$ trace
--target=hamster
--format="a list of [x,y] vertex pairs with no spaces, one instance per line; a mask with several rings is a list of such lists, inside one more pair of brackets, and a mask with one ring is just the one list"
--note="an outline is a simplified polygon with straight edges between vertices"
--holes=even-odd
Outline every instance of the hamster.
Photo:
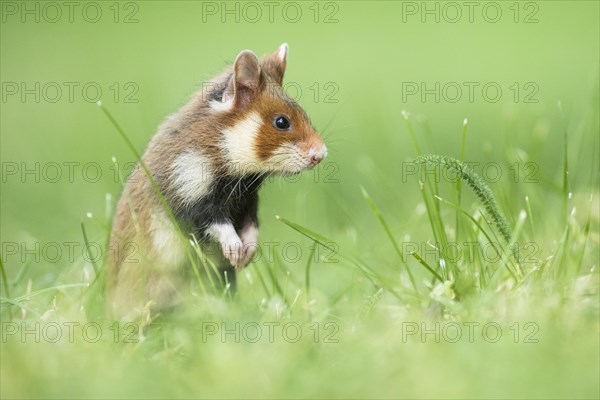
[[257,217],[259,188],[267,176],[295,174],[314,167],[327,156],[327,148],[305,112],[297,102],[286,94],[282,87],[289,45],[283,44],[273,53],[267,55],[260,61],[252,51],[246,50],[239,53],[233,65],[208,82],[177,112],[166,119],[150,142],[142,158],[174,216],[179,230],[173,223],[143,168],[135,168],[128,180],[117,205],[111,237],[111,255],[107,271],[108,294],[113,306],[123,314],[140,305],[151,304],[160,307],[178,302],[179,292],[192,278],[184,240],[194,237],[203,244],[211,243],[218,247],[220,269],[229,283],[235,282],[235,270],[247,266],[257,249],[259,221]]

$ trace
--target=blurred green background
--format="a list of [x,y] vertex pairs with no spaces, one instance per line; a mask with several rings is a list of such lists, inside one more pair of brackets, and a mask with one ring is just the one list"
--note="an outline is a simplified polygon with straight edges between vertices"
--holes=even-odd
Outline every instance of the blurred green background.
[[[586,271],[598,264],[598,137],[599,5],[597,1],[474,2],[473,10],[461,3],[381,1],[275,2],[272,9],[262,2],[139,1],[76,2],[71,14],[63,3],[2,1],[0,33],[2,190],[0,195],[2,259],[10,281],[26,263],[34,289],[80,279],[82,262],[67,257],[64,242],[83,244],[80,223],[90,211],[100,222],[91,230],[92,240],[103,241],[107,205],[117,201],[121,188],[111,157],[116,157],[125,176],[134,157],[95,103],[100,98],[141,152],[165,117],[178,109],[199,86],[233,61],[239,50],[250,49],[260,55],[274,51],[283,41],[290,45],[285,83],[324,135],[330,154],[320,169],[292,182],[278,178],[261,189],[261,241],[300,242],[304,253],[301,262],[286,265],[292,286],[302,280],[310,242],[273,218],[277,214],[319,232],[386,273],[393,274],[398,259],[361,193],[362,185],[378,203],[398,241],[427,242],[431,237],[416,176],[403,177],[403,163],[416,156],[402,112],[407,111],[422,151],[460,158],[463,120],[469,119],[465,159],[474,163],[498,163],[502,176],[490,183],[510,221],[514,222],[529,196],[538,233],[535,238],[541,258],[551,254],[562,234],[561,201],[564,132],[568,132],[570,204],[582,218],[591,215],[592,226],[585,258]],[[364,326],[336,348],[266,347],[264,351],[277,352],[260,373],[253,369],[267,357],[255,347],[244,346],[237,358],[229,344],[190,350],[198,363],[216,364],[215,371],[244,370],[231,373],[238,386],[212,375],[206,394],[194,389],[204,370],[190,360],[178,361],[181,377],[165,376],[166,364],[141,365],[129,359],[116,365],[103,347],[62,349],[71,370],[90,368],[91,381],[72,388],[76,396],[250,396],[254,373],[263,388],[254,393],[267,396],[325,396],[488,397],[500,392],[508,396],[598,397],[598,317],[596,307],[575,323],[551,322],[557,299],[546,311],[536,310],[535,301],[513,308],[495,303],[492,296],[465,307],[481,318],[505,318],[518,307],[520,317],[549,322],[541,332],[546,341],[533,349],[464,344],[459,347],[389,345],[389,314],[399,313],[382,307],[372,322],[376,337]],[[354,320],[372,293],[356,283],[356,273],[342,264],[313,266],[312,285],[324,313],[347,323]],[[49,363],[34,369],[35,349],[2,344],[11,361],[2,360],[3,396],[59,396],[66,384]],[[56,260],[26,252],[56,242],[64,253]],[[241,297],[257,312],[263,298],[243,285]],[[524,180],[526,162],[534,162],[536,183]],[[364,375],[364,389],[354,387],[351,376]],[[597,303],[597,271],[590,276],[595,290],[591,301]],[[51,345],[44,345],[41,354],[56,355]],[[328,308],[341,299],[349,307]],[[565,336],[551,332],[567,325]],[[517,178],[511,167],[516,161],[520,172]],[[394,381],[395,372],[409,380]],[[417,273],[419,283],[428,275]],[[470,100],[468,86],[475,87]],[[14,289],[22,295],[25,286]]]

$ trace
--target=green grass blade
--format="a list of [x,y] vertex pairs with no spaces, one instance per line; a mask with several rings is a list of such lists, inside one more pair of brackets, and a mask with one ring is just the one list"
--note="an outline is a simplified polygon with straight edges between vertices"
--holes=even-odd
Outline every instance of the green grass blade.
[[[8,282],[8,280],[4,265],[0,256],[0,266],[1,276],[5,293],[7,299],[10,299],[10,292]],[[9,309],[9,320],[12,321],[12,311],[13,310]]]
[[523,272],[520,267],[521,260],[518,254],[517,241],[523,226],[527,217],[527,213],[523,210],[520,213],[509,243],[508,248],[512,251],[508,252],[504,252],[503,256],[501,260],[501,265],[506,265],[508,269],[508,259],[512,254],[516,260],[515,270],[516,268],[516,274],[513,273],[513,277],[517,283],[521,281],[524,276]]
[[427,262],[423,259],[415,252],[411,252],[411,255],[423,266],[440,282],[444,282],[444,278],[437,273],[434,269],[429,266]]
[[588,242],[590,229],[592,212],[591,213],[591,209],[584,227],[584,233],[583,231],[584,241],[583,246],[582,246],[580,258],[577,264],[576,274],[580,274]]
[[[28,306],[23,303],[16,300],[3,297],[0,297],[0,306],[5,307],[9,306],[7,307],[13,306],[26,310],[26,311],[34,314],[38,317],[41,317],[41,314],[35,310]],[[12,314],[11,309],[13,308],[9,308],[9,316],[12,321]]]
[[80,224],[80,225],[85,245],[85,250],[91,263],[94,270],[95,276],[97,277],[99,273],[99,268],[95,260],[92,256],[89,250],[89,242],[84,222],[82,220]]
[[409,134],[410,139],[411,139],[415,152],[417,155],[421,155],[421,151],[418,142],[416,138],[416,135],[411,122],[410,118],[410,114],[408,111],[404,110],[401,113],[406,122],[407,130]]
[[3,285],[4,290],[7,298],[10,298],[10,293],[7,276],[3,262],[0,259],[0,269]]
[[260,270],[258,263],[254,263],[253,269],[258,277],[259,280],[263,288],[268,299],[270,299],[271,295],[270,291],[269,291],[262,273]]
[[536,235],[535,225],[534,223],[531,205],[530,203],[529,196],[525,196],[525,201],[527,209],[528,217],[532,236],[535,237]]
[[283,289],[282,289],[280,284],[275,273],[275,266],[264,260],[262,264],[264,265],[271,280],[272,290],[273,293],[277,293],[283,300],[286,305],[288,304],[287,300],[285,297]]
[[[496,254],[501,260],[502,254],[496,245],[497,241],[492,240],[492,239],[487,232],[479,222],[471,215],[467,212],[461,208],[450,202],[438,196],[437,199],[442,202],[459,211],[470,220],[473,222],[473,223],[485,237],[496,253]],[[508,264],[505,264],[507,269],[516,280],[516,276]]]
[[559,113],[562,117],[564,126],[563,131],[563,172],[562,176],[563,180],[562,185],[562,201],[563,199],[562,215],[564,223],[567,224],[568,214],[568,203],[570,190],[569,185],[569,178],[568,149],[568,129],[564,120],[564,115],[561,102],[558,102]]
[[313,242],[313,244],[311,247],[311,251],[310,251],[305,270],[305,286],[307,302],[308,304],[310,293],[310,271],[317,244]]
[[10,285],[10,288],[13,289],[20,283],[26,275],[31,265],[31,262],[26,262],[20,267],[18,272],[17,273],[17,274]]
[[388,225],[376,204],[364,187],[361,186],[362,195],[366,200],[375,214],[385,231],[388,238],[392,244],[401,262],[404,266],[409,276],[412,285],[415,291],[418,291],[414,277],[404,258],[404,256],[399,247]]
[[492,219],[495,223],[495,225],[505,241],[509,244],[512,234],[509,223],[499,208],[494,194],[484,181],[467,165],[455,159],[449,157],[434,155],[424,155],[416,158],[415,162],[421,164],[433,164],[458,174],[472,189],[474,193]]
[[[466,141],[468,121],[466,117],[463,122],[462,139],[461,144],[460,157],[460,161],[464,163],[465,155]],[[461,203],[462,195],[462,180],[460,176],[459,176],[456,183],[457,202],[457,206],[460,207]],[[456,231],[455,236],[455,240],[458,241],[460,226],[460,217],[459,219],[460,214],[457,209],[456,214],[456,218],[455,227]]]
[[73,288],[85,288],[89,287],[89,283],[77,283],[73,284],[68,284],[55,286],[42,289],[30,293],[22,296],[16,297],[11,300],[19,302],[24,301],[36,296],[50,291],[57,290],[61,290]]
[[401,296],[391,287],[386,283],[385,279],[365,264],[356,258],[345,256],[332,247],[327,243],[334,243],[334,242],[315,232],[279,216],[276,216],[276,218],[301,234],[311,239],[326,248],[334,252],[342,258],[349,262],[358,269],[361,273],[375,284],[377,284],[387,289],[396,298],[401,299]]

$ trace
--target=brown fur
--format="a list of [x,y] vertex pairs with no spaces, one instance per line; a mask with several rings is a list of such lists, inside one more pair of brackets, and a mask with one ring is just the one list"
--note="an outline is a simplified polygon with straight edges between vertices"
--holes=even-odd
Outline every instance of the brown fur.
[[[194,150],[207,159],[215,176],[227,176],[237,179],[242,172],[231,165],[224,152],[221,132],[247,117],[250,112],[258,112],[263,122],[260,128],[254,149],[247,149],[262,161],[266,161],[285,144],[292,144],[306,152],[312,147],[324,145],[303,110],[295,101],[287,96],[281,86],[286,65],[277,52],[266,56],[257,67],[251,53],[241,53],[233,67],[229,67],[193,96],[191,100],[175,114],[167,118],[149,144],[142,158],[171,209],[177,215],[184,213],[187,206],[177,193],[177,188],[171,178],[176,157],[188,150]],[[190,280],[189,268],[181,266],[165,266],[156,261],[164,254],[158,254],[152,243],[152,222],[156,212],[163,207],[143,169],[138,166],[129,178],[117,206],[111,238],[111,254],[107,271],[107,287],[110,300],[117,316],[140,316],[148,302],[155,302],[161,309],[180,301],[181,290]],[[232,97],[234,106],[230,111],[214,111],[208,103],[215,100],[216,87],[224,88],[223,99]],[[289,132],[280,132],[271,123],[277,115],[286,115],[293,124]],[[237,229],[249,224],[257,225],[255,212],[234,225]],[[184,220],[177,220],[184,236],[201,228],[187,226]],[[220,262],[226,261],[222,254],[216,254]]]

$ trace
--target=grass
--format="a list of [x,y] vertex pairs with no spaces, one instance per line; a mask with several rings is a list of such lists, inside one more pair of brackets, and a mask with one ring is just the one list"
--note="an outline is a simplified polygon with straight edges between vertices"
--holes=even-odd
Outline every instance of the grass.
[[[464,7],[462,22],[422,22],[418,13],[399,24],[406,2],[378,2],[375,13],[365,11],[366,2],[336,2],[338,23],[316,23],[313,4],[301,2],[304,18],[295,25],[282,20],[277,6],[274,23],[223,22],[218,14],[202,21],[202,2],[139,2],[138,23],[115,23],[113,2],[101,3],[104,18],[95,25],[82,20],[76,6],[73,23],[68,22],[66,8],[59,23],[33,22],[34,16],[9,15],[0,26],[2,82],[48,87],[46,94],[7,95],[0,108],[2,166],[32,169],[37,166],[76,164],[72,181],[65,166],[59,182],[35,181],[35,174],[3,174],[0,195],[2,250],[0,261],[0,398],[17,398],[599,398],[600,323],[598,255],[600,251],[599,175],[598,2],[536,1],[538,23],[516,23],[514,2],[501,2],[503,20],[487,24],[476,6],[472,24]],[[244,47],[263,55],[286,40],[291,45],[285,81],[303,92],[299,100],[326,141],[330,154],[318,169],[293,178],[270,178],[260,192],[260,258],[239,274],[236,296],[202,275],[213,269],[192,238],[182,237],[195,264],[190,293],[183,306],[168,315],[133,325],[106,318],[103,263],[114,209],[124,182],[158,124],[179,106],[200,82],[215,74]],[[404,95],[402,83],[427,84],[458,82],[464,96],[456,102]],[[499,84],[504,96],[496,103],[484,101],[480,89],[488,82]],[[88,82],[101,86],[104,107],[100,110],[81,90]],[[84,179],[83,166],[95,163],[102,167],[100,180]],[[490,189],[472,188],[464,164]],[[533,80],[537,89],[534,104],[523,101]],[[53,94],[54,81],[64,90],[56,103],[45,100]],[[476,82],[473,102],[462,82]],[[318,16],[322,21],[333,9],[324,3]],[[519,20],[533,11],[522,2]],[[67,82],[78,82],[70,101]],[[119,19],[132,10],[121,7]],[[53,258],[57,245],[63,256]]]
[[[542,215],[544,204],[529,201],[544,194],[529,192],[524,209],[507,209],[508,215],[520,214],[511,230],[487,184],[460,161],[441,156],[418,156],[415,163],[442,167],[458,174],[452,179],[442,179],[442,169],[427,173],[425,181],[414,180],[415,189],[421,192],[425,212],[404,229],[430,227],[430,238],[415,250],[403,251],[393,221],[379,207],[364,187],[362,213],[371,210],[382,228],[372,234],[391,244],[382,267],[337,239],[277,215],[275,219],[295,232],[301,245],[309,250],[303,271],[279,253],[263,258],[240,273],[241,288],[234,299],[229,291],[196,293],[184,307],[143,327],[106,319],[103,313],[102,263],[81,261],[72,266],[89,271],[79,278],[63,277],[34,291],[31,279],[23,279],[27,265],[11,280],[2,264],[3,397],[62,397],[67,379],[80,382],[69,386],[69,397],[237,397],[241,396],[344,397],[493,397],[500,393],[507,397],[595,397],[598,393],[597,379],[598,293],[598,221],[593,212],[595,192],[587,192],[591,199],[580,220],[572,210],[555,236],[534,226],[532,212]],[[322,272],[324,257],[337,261],[329,266],[346,286],[333,294],[312,283],[327,278]],[[105,220],[89,219],[95,236],[108,237],[114,197],[108,197]],[[53,324],[77,323],[72,340],[65,332],[53,344]],[[536,248],[535,254],[513,256],[527,250],[527,244],[549,241],[555,239],[552,250]],[[564,157],[562,199],[569,204],[568,157]],[[27,376],[33,383],[25,387],[16,373],[36,364],[40,372]],[[462,243],[470,243],[474,250],[468,259],[451,253]],[[467,204],[461,181],[473,186],[476,201]],[[69,362],[59,375],[52,370],[60,358]],[[532,383],[533,371],[546,377],[544,385]],[[88,227],[81,223],[83,240],[89,243]],[[23,340],[21,323],[27,323],[29,331]],[[579,344],[568,350],[563,345],[576,339]],[[102,332],[98,340],[89,329]],[[460,157],[466,159],[464,140]],[[552,362],[541,362],[552,353]],[[34,324],[42,324],[36,336]],[[116,120],[104,109],[117,128]],[[200,248],[192,243],[190,252]]]

